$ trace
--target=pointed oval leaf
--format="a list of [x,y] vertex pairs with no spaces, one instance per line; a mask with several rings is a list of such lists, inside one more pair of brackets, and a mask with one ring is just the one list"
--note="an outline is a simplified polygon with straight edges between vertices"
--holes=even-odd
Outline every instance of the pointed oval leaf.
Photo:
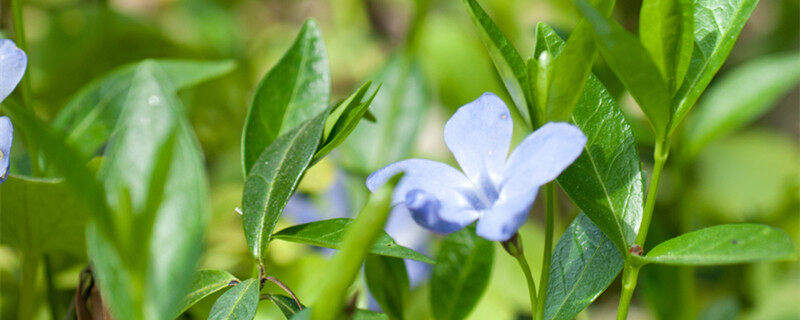
[[613,281],[622,269],[624,258],[614,245],[588,217],[582,213],[576,217],[562,236],[554,249],[553,253],[545,305],[544,318],[548,320],[557,319],[573,319],[599,296]]
[[259,85],[249,109],[243,132],[242,145],[243,166],[245,175],[249,174],[262,152],[282,135],[311,119],[328,108],[331,86],[329,66],[324,43],[316,22],[309,20],[303,26],[293,44],[280,60],[265,76]]
[[267,294],[267,298],[275,304],[281,311],[286,319],[290,319],[296,314],[300,312],[306,307],[301,304],[299,306],[296,301],[290,297],[284,295],[276,294]]
[[314,156],[312,163],[316,163],[327,155],[335,148],[345,141],[346,138],[351,134],[368,110],[377,93],[380,89],[380,84],[375,90],[366,100],[362,100],[365,96],[372,82],[368,81],[355,93],[342,103],[337,109],[341,109],[341,113],[334,120],[330,115],[326,123],[325,132],[323,135],[323,140]]
[[646,263],[655,263],[669,265],[685,265],[689,266],[720,265],[768,261],[792,260],[798,258],[792,241],[788,234],[782,230],[765,225],[755,224],[730,224],[711,227],[684,234],[661,243],[648,252],[646,256],[638,258]]
[[264,252],[271,238],[274,228],[288,201],[304,173],[309,166],[320,142],[328,112],[326,110],[292,130],[282,135],[273,143],[263,151],[247,177],[245,184],[242,201],[243,213],[243,225],[248,246],[253,256],[259,260],[263,258]]
[[678,89],[689,66],[694,42],[694,19],[693,0],[644,0],[642,4],[640,13],[639,36],[643,45],[648,51],[661,71],[664,78],[671,89],[670,94]]
[[254,319],[259,301],[259,282],[255,279],[247,279],[224,293],[214,304],[209,314],[208,319],[213,320],[245,320]]
[[226,271],[222,270],[215,270],[209,269],[207,270],[200,270],[195,276],[189,294],[182,300],[180,311],[176,314],[175,318],[206,297],[218,291],[228,287],[236,285],[241,281]]
[[439,320],[458,320],[466,318],[480,299],[488,284],[494,256],[494,243],[477,236],[472,228],[465,228],[447,236],[442,243],[436,258],[437,262],[434,266],[431,282],[430,301],[434,317]]
[[[275,233],[272,238],[276,239],[334,249],[339,249],[346,233],[348,229],[353,222],[353,219],[347,218],[338,218],[334,219],[324,220],[293,226]],[[378,238],[369,253],[384,256],[415,260],[433,264],[433,260],[413,250],[397,244],[389,235],[384,232]]]
[[410,289],[409,279],[404,259],[375,255],[368,255],[365,260],[364,269],[365,280],[370,294],[378,303],[382,310],[389,315],[393,319],[404,319],[404,305]]

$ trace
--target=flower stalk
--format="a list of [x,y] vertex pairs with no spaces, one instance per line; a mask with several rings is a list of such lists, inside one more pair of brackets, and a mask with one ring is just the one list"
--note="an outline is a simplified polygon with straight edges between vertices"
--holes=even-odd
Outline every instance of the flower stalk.
[[545,220],[545,241],[540,280],[540,286],[538,295],[539,299],[537,309],[536,307],[535,319],[540,320],[544,318],[544,311],[547,292],[547,285],[549,281],[549,274],[552,257],[552,253],[554,229],[554,221],[556,200],[555,193],[555,182],[550,182],[545,187],[545,199],[546,203]]
[[517,233],[510,239],[501,243],[503,247],[510,255],[516,259],[526,278],[529,293],[530,303],[532,314],[537,314],[538,301],[536,285],[531,271],[526,259],[524,256],[524,252],[520,235]]

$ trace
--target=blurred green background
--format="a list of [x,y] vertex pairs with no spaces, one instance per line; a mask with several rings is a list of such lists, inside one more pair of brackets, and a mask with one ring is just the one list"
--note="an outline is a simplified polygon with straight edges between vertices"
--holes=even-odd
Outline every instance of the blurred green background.
[[[487,91],[498,93],[511,103],[461,2],[457,0],[229,0],[24,0],[30,76],[36,113],[49,121],[80,88],[121,65],[147,58],[177,58],[236,61],[238,66],[231,74],[180,92],[205,153],[210,187],[212,218],[205,237],[202,267],[225,269],[244,277],[252,271],[239,216],[233,210],[239,205],[243,181],[240,156],[241,130],[252,95],[261,78],[289,47],[304,20],[311,17],[320,23],[330,60],[334,101],[343,98],[377,73],[398,52],[407,50],[419,63],[427,108],[420,118],[412,155],[453,162],[441,138],[442,123],[460,106]],[[745,128],[712,141],[696,155],[671,159],[656,211],[651,244],[687,231],[721,223],[760,222],[786,229],[800,244],[800,114],[798,90],[794,88],[767,113]],[[679,287],[680,268],[645,267],[630,319],[680,319],[695,313],[703,319],[800,319],[800,265],[787,263],[697,268],[695,289]],[[765,0],[760,2],[718,78],[737,65],[773,53],[796,52],[800,45],[800,0]],[[525,58],[532,50],[535,24],[545,21],[566,37],[579,18],[569,0],[482,0],[482,4]],[[498,249],[488,291],[470,317],[476,319],[514,319],[526,316],[528,299],[524,279],[514,262]],[[278,242],[270,247],[271,272],[293,288],[302,300],[313,302],[327,257],[323,252],[302,245]],[[637,107],[601,60],[593,70],[620,102],[634,126],[646,170],[652,157],[651,136]],[[345,173],[339,165],[345,157],[333,155],[309,172],[299,190],[313,197],[327,192],[342,174],[353,184],[363,183],[363,173]],[[85,255],[63,254],[50,258],[62,314],[67,309],[81,269],[87,264]],[[0,316],[11,319],[16,305],[17,255],[12,249],[0,246]],[[534,214],[522,230],[527,255],[536,270],[541,256],[541,215]],[[617,281],[580,317],[606,320],[615,314],[619,288]],[[637,30],[639,1],[618,1],[614,17],[630,30]],[[414,288],[410,305],[412,319],[428,319],[426,286]],[[577,213],[564,194],[557,226],[562,231]],[[8,0],[0,5],[0,28],[5,36],[14,35]],[[214,298],[208,298],[184,316],[204,319]],[[258,318],[282,319],[275,306],[262,302]],[[677,296],[693,291],[694,305],[684,305]],[[14,172],[26,174],[25,161],[15,161]],[[357,207],[360,200],[354,195],[349,206]],[[39,314],[46,319],[50,313],[43,308]],[[435,253],[436,236],[429,245]],[[292,224],[286,220],[278,228]]]

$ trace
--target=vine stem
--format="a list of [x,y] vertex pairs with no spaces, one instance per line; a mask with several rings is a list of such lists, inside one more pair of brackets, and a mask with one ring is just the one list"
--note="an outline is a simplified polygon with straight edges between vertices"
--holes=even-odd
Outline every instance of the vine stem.
[[[644,247],[645,242],[649,228],[651,222],[662,172],[668,156],[669,150],[669,143],[667,139],[660,139],[656,141],[654,153],[654,164],[653,173],[650,181],[649,188],[639,232],[634,243],[640,247]],[[638,279],[638,275],[641,265],[634,262],[629,253],[625,260],[623,272],[622,287],[617,316],[617,320],[623,320],[627,318],[629,307]]]
[[531,271],[524,254],[521,237],[518,232],[511,238],[501,243],[503,247],[510,255],[516,259],[525,276],[527,283],[529,293],[530,303],[532,314],[537,314],[536,309],[537,311],[538,302],[536,285]]
[[538,303],[535,314],[535,319],[540,320],[544,318],[544,311],[547,292],[547,284],[549,280],[549,273],[551,264],[554,229],[554,221],[556,200],[555,193],[555,186],[554,182],[549,182],[545,188],[545,200],[546,204],[545,221],[545,239],[544,249],[540,279],[540,284],[538,296]]

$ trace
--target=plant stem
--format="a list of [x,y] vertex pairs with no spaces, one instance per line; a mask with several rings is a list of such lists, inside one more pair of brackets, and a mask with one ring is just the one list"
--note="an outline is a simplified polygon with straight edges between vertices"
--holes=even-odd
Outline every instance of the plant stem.
[[529,266],[523,254],[520,253],[519,255],[515,256],[515,258],[518,262],[526,278],[529,294],[531,308],[532,314],[537,314],[537,310],[538,304],[536,284],[535,283]]
[[629,259],[626,260],[623,272],[622,285],[622,290],[620,298],[617,316],[617,320],[625,320],[627,317],[632,296],[638,280],[638,274],[641,266],[635,264],[629,263]]
[[539,286],[537,313],[535,313],[535,319],[539,320],[544,318],[544,310],[547,291],[547,286],[549,279],[549,273],[550,269],[553,243],[555,207],[556,203],[555,190],[555,186],[554,182],[551,182],[546,185],[545,190],[546,211],[545,214],[545,242]]
[[53,273],[51,260],[49,255],[45,254],[42,258],[42,260],[44,267],[44,272],[45,282],[50,314],[52,319],[58,319],[57,315],[58,311],[57,309],[58,305],[56,293],[53,281]]
[[653,213],[661,175],[663,168],[668,156],[669,150],[669,144],[668,140],[657,140],[654,152],[654,162],[653,173],[650,181],[649,188],[639,232],[636,238],[635,243],[643,248],[647,236]]
[[32,319],[36,310],[36,286],[39,263],[38,255],[30,251],[26,252],[22,251],[20,255],[21,257],[21,280],[19,284],[19,299],[18,318],[22,320]]

